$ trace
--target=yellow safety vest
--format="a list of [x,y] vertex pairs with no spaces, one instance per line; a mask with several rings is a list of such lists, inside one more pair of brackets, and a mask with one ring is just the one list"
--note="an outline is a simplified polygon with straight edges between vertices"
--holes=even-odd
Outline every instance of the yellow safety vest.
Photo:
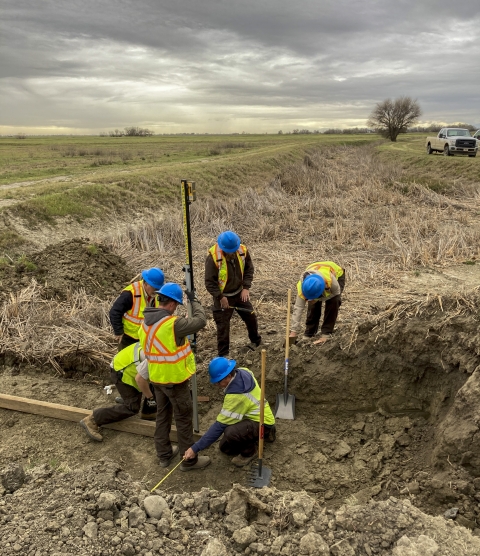
[[149,377],[151,382],[162,384],[177,384],[182,383],[190,378],[196,371],[195,359],[189,341],[185,337],[185,343],[180,347],[176,345],[174,329],[174,324],[177,317],[168,315],[153,325],[147,326],[144,322],[139,330],[140,343],[143,349],[148,362]]
[[130,345],[118,352],[113,359],[111,365],[116,372],[122,372],[122,376],[121,378],[122,382],[136,388],[139,392],[140,390],[135,379],[137,372],[137,365],[141,364],[140,357],[140,346],[139,341]]
[[[209,252],[215,262],[219,271],[218,277],[218,281],[219,287],[222,293],[228,280],[228,267],[226,259],[222,251],[217,243],[209,249]],[[236,252],[242,275],[242,279],[244,272],[245,264],[245,260],[247,253],[247,249],[245,245],[241,244],[239,248]]]
[[[319,299],[328,299],[332,294],[327,290],[330,290],[332,282],[331,275],[332,272],[337,279],[344,274],[343,268],[331,261],[322,261],[320,262],[316,262],[311,264],[307,267],[306,272],[313,272],[320,275],[325,281],[325,291]],[[302,280],[297,283],[297,292],[300,297],[305,300],[306,299],[303,295],[302,290]]]
[[[256,422],[260,421],[260,404],[261,390],[252,372],[246,367],[241,369],[247,371],[252,375],[255,385],[254,389],[251,392],[238,394],[226,394],[224,400],[222,408],[217,418],[220,423],[227,425],[233,425],[245,419],[249,419]],[[271,426],[275,424],[275,419],[267,400],[265,400],[264,417],[264,423]]]
[[[144,316],[144,310],[146,306],[145,294],[143,287],[143,280],[128,285],[123,291],[128,291],[132,293],[133,301],[132,308],[123,315],[122,320],[124,333],[133,338],[138,340],[138,335],[139,327],[142,325]],[[155,295],[155,307],[159,306],[158,298]]]

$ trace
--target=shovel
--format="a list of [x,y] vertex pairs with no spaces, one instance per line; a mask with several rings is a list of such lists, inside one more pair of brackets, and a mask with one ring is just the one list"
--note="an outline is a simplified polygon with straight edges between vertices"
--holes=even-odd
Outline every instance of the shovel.
[[286,337],[285,346],[284,384],[284,394],[277,394],[276,403],[276,408],[275,417],[281,419],[286,419],[295,420],[295,396],[288,393],[288,377],[289,355],[289,349],[290,345],[289,340],[290,318],[291,296],[291,289],[288,289],[287,312]]
[[260,409],[259,436],[259,455],[258,462],[252,466],[251,475],[250,486],[257,488],[261,488],[269,485],[272,472],[270,468],[263,467],[264,430],[264,418],[265,396],[265,378],[266,356],[266,350],[262,348],[261,357],[261,386]]

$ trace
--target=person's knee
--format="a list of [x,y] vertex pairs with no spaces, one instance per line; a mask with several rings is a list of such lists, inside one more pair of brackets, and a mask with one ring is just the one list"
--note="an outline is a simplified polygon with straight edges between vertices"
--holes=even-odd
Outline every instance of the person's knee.
[[139,412],[141,404],[141,398],[134,398],[130,399],[124,400],[124,404],[127,408],[130,411],[134,414],[136,414]]

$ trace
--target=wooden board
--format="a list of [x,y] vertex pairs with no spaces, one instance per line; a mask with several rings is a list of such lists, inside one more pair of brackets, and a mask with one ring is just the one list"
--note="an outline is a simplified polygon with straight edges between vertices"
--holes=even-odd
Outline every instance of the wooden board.
[[[65,420],[69,421],[78,422],[92,412],[90,410],[69,406],[3,394],[0,394],[0,408],[1,408]],[[153,437],[155,430],[155,422],[143,420],[136,417],[132,417],[121,421],[102,426],[102,428],[107,428],[130,433]],[[176,428],[172,426],[170,440],[176,442],[177,440],[177,433]],[[194,441],[196,441],[202,436],[194,432]]]

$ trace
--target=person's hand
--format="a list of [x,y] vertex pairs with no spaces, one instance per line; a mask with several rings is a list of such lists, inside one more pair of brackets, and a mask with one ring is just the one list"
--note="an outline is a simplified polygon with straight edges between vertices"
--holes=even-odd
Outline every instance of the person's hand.
[[195,290],[191,291],[185,291],[185,295],[190,303],[191,303],[194,301],[198,301],[197,295]]
[[297,332],[293,331],[291,331],[289,335],[290,338],[293,338],[297,337],[298,333],[297,335]]
[[123,339],[123,334],[119,334],[121,335],[115,335],[115,339],[116,339],[118,343],[121,343],[122,337]]
[[228,309],[229,307],[229,301],[227,297],[222,297],[220,300],[220,304],[222,309]]
[[185,451],[184,458],[185,460],[194,459],[196,456],[196,454],[191,447]]
[[150,408],[156,407],[156,400],[153,396],[152,398],[146,398],[146,405]]
[[240,298],[242,302],[248,302],[250,297],[249,290],[244,288],[241,292],[240,294]]

